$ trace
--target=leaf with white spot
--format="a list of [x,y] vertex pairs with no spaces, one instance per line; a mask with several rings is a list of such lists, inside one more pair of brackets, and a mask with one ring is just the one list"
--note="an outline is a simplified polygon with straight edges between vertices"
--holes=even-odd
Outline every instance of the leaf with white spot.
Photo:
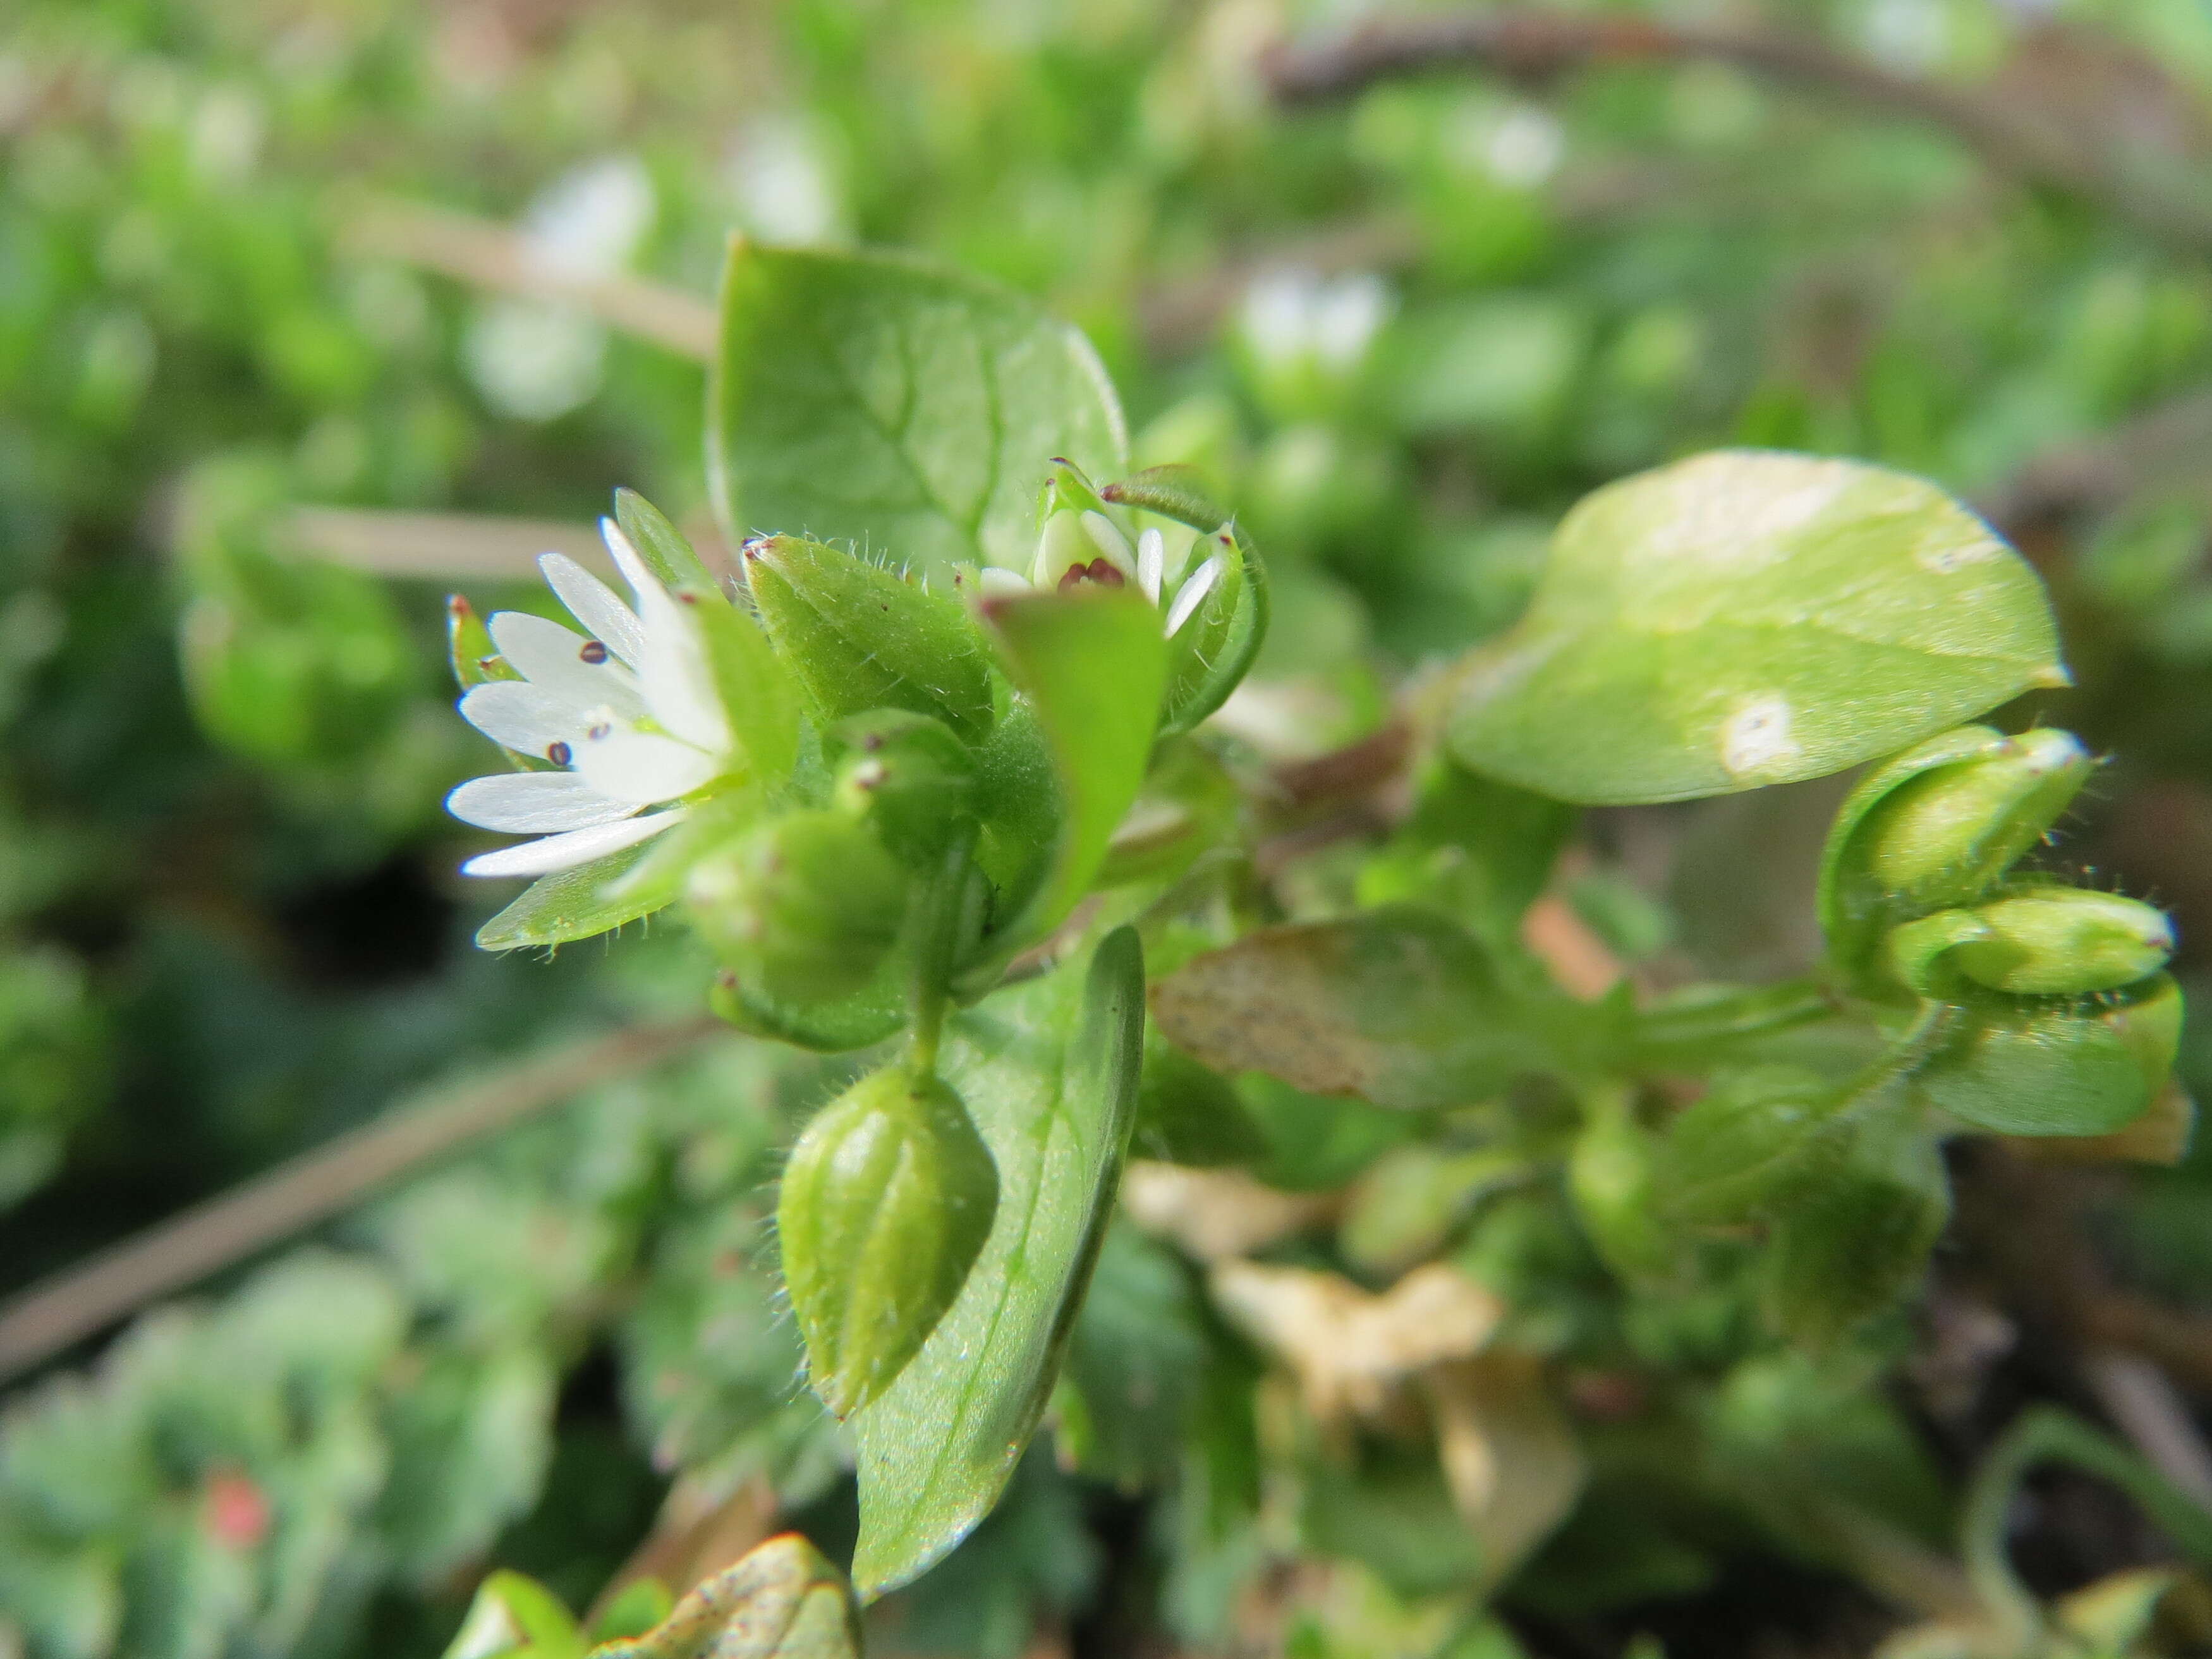
[[1474,769],[1565,799],[1606,805],[1690,799],[1823,775],[1899,749],[2036,687],[2066,684],[2048,601],[2038,576],[1986,525],[1931,483],[1878,466],[1778,453],[1724,450],[1627,478],[1586,497],[1559,526],[1539,589],[1520,624],[1468,660],[1447,730],[1451,752]]

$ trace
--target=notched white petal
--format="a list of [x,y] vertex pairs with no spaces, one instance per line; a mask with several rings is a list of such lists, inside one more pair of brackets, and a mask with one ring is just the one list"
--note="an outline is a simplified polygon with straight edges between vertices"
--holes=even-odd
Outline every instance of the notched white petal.
[[526,681],[493,681],[472,688],[459,700],[459,709],[463,717],[485,737],[518,753],[545,757],[566,765],[568,757],[556,747],[566,744],[573,749],[591,722],[591,711],[578,710],[568,702]]
[[644,640],[644,630],[635,612],[603,581],[567,556],[549,552],[539,556],[538,565],[550,586],[589,634],[605,642],[617,658],[635,670],[640,663]]
[[644,714],[645,704],[635,676],[617,660],[604,641],[589,640],[556,623],[526,612],[495,612],[487,626],[501,654],[534,685],[582,710],[603,705],[613,708],[622,718],[634,720]]
[[1197,611],[1223,575],[1225,567],[1223,556],[1218,554],[1204,562],[1181,586],[1167,614],[1164,629],[1169,636],[1174,635]]
[[601,795],[640,805],[674,799],[709,782],[722,769],[717,758],[677,739],[655,734],[617,729],[585,743],[575,750],[576,771]]
[[1081,525],[1091,545],[1127,578],[1133,579],[1138,575],[1136,554],[1122,531],[1110,520],[1095,510],[1085,510],[1081,515]]
[[490,775],[465,781],[449,794],[445,805],[452,816],[481,828],[514,833],[543,833],[586,828],[631,815],[638,804],[615,799],[592,787],[585,779],[572,772],[526,772]]
[[648,708],[658,725],[685,742],[718,757],[733,746],[729,719],[722,705],[701,628],[685,605],[651,582],[639,592],[647,641],[640,683]]
[[534,877],[575,867],[664,832],[686,816],[680,809],[544,837],[480,855],[462,865],[461,874],[477,877]]
[[660,586],[630,539],[612,516],[602,516],[599,524],[602,538],[622,574],[636,595],[641,612],[647,591],[660,591]]

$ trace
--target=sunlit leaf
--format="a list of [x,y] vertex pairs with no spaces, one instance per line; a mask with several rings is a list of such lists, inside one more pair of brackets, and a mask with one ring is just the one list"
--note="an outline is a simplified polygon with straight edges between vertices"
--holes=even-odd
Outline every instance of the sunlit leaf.
[[1613,804],[1688,799],[1821,775],[1901,748],[2035,687],[2066,684],[2047,600],[2037,576],[1985,525],[1929,483],[1880,467],[1778,453],[1732,451],[1706,454],[1613,484],[1584,499],[1560,525],[1533,603],[1519,625],[1469,659],[1447,730],[1451,751],[1473,768],[1567,800]]

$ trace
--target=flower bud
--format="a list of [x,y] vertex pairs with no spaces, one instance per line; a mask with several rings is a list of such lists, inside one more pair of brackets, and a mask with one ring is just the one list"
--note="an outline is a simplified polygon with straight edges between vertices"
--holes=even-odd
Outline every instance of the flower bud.
[[2166,915],[2152,905],[2112,894],[2053,886],[2033,890],[1978,907],[1972,913],[1981,927],[1978,936],[1954,946],[1950,960],[1967,978],[1992,989],[2027,995],[2080,994],[2119,988],[2160,971],[2172,954],[2175,940]]
[[2063,732],[2039,728],[2004,740],[1955,763],[1936,767],[1907,780],[1873,807],[1857,828],[1866,868],[1881,889],[1902,908],[1919,912],[1962,904],[1981,896],[2044,836],[2084,785],[2094,764],[2076,738]]
[[805,1345],[812,1387],[834,1413],[843,1418],[880,1394],[915,1353],[953,1302],[988,1236],[997,1201],[997,1176],[992,1157],[956,1091],[940,1080],[893,1068],[865,1078],[816,1116],[795,1146],[782,1180],[778,1217],[785,1274]]
[[853,994],[873,980],[895,943],[903,916],[908,877],[868,825],[834,811],[805,811],[776,817],[695,864],[687,878],[686,895],[694,922],[724,960],[775,1001],[792,1004],[819,1003]]
[[835,795],[837,806],[857,816],[872,815],[887,847],[911,865],[925,865],[944,848],[956,819],[974,812],[978,785],[978,766],[973,753],[941,722],[902,710],[884,708],[842,722],[834,734],[850,747],[838,771]]
[[1926,1102],[1973,1127],[2008,1134],[2077,1136],[2108,1134],[2142,1115],[2166,1085],[2178,1049],[2184,1010],[2181,993],[2171,977],[2160,973],[2116,991],[2076,999],[2044,999],[1963,1007],[1957,1035],[1912,1076],[1912,1086]]
[[940,720],[962,738],[975,743],[988,735],[994,719],[993,684],[982,639],[962,604],[843,550],[789,535],[747,542],[744,556],[750,591],[769,636],[825,718],[832,720],[882,708],[898,708]]

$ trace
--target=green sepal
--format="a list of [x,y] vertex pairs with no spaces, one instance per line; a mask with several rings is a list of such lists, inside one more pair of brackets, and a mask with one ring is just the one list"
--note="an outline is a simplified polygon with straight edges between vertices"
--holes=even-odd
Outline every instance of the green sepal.
[[663,908],[678,896],[674,873],[652,861],[664,849],[649,840],[574,867],[538,878],[520,896],[480,927],[474,941],[487,951],[550,946],[606,933]]
[[1878,768],[1850,793],[1833,821],[1823,853],[1816,902],[1832,969],[1844,983],[1868,994],[1894,990],[1881,958],[1885,933],[1899,921],[1975,902],[1994,890],[2014,864],[2043,838],[2085,784],[2094,764],[2076,740],[2065,732],[2040,728],[2011,738],[1985,726],[1967,726],[1938,734]]
[[665,516],[635,490],[622,488],[615,491],[615,518],[619,526],[655,578],[672,592],[687,589],[720,594],[720,588],[689,541]]
[[592,1649],[589,1659],[860,1659],[862,1644],[858,1608],[846,1579],[806,1539],[793,1532],[770,1539],[685,1595],[656,1628],[637,1636]]
[[757,622],[715,593],[702,594],[688,588],[677,591],[678,599],[688,604],[706,644],[709,667],[735,740],[745,755],[751,778],[772,798],[788,785],[799,761],[805,737],[803,694],[789,667],[777,654]]
[[744,549],[747,582],[768,634],[826,722],[890,706],[940,719],[967,743],[987,738],[995,718],[994,691],[984,643],[961,603],[841,548],[788,535],[749,541]]
[[1150,512],[1204,532],[1214,531],[1231,517],[1227,510],[1218,502],[1200,468],[1176,464],[1148,468],[1105,486],[1098,492],[1106,502]]
[[457,684],[464,693],[477,685],[498,680],[514,680],[523,677],[501,657],[482,617],[463,595],[453,594],[447,599],[448,659]]
[[2164,913],[2153,906],[2114,894],[2053,885],[2004,895],[1972,910],[1980,934],[1954,947],[1950,960],[1965,977],[1991,989],[2022,995],[2077,995],[2118,989],[2162,970],[2173,951],[2172,927]]
[[869,824],[832,809],[790,811],[771,817],[693,861],[684,882],[684,896],[690,919],[725,965],[775,1003],[803,1006],[836,1002],[865,990],[875,981],[898,939],[910,879]]
[[843,997],[827,1001],[794,1002],[775,998],[753,975],[726,967],[718,973],[708,993],[708,1009],[715,1017],[747,1034],[824,1054],[848,1053],[871,1046],[895,1034],[907,1024],[908,1013],[906,982],[893,956],[865,987]]
[[[1001,957],[1051,932],[1089,890],[1104,861],[1113,835],[1142,786],[1155,733],[1166,663],[1158,612],[1136,592],[1085,585],[1064,592],[1035,592],[987,601],[982,609],[1009,676],[1023,694],[1051,758],[1060,806],[1052,860],[1045,875],[994,945]],[[987,780],[985,830],[994,828],[993,806],[1005,800],[1005,791]]]
[[783,1176],[777,1212],[784,1275],[806,1347],[810,1383],[834,1413],[843,1418],[882,1394],[951,1306],[990,1230],[998,1200],[996,1169],[957,1092],[933,1076],[917,1076],[902,1065],[866,1077],[814,1117],[795,1146]]
[[846,750],[837,765],[834,801],[839,810],[872,820],[892,854],[916,870],[930,866],[950,842],[957,821],[975,814],[980,787],[976,756],[943,722],[902,709],[882,709],[841,720],[829,735]]
[[2015,1136],[2097,1135],[2117,1130],[2147,1111],[2165,1085],[2178,1051],[2184,1011],[2182,992],[2170,975],[2160,974],[2118,992],[2075,999],[2016,999],[1986,992],[1954,1008],[1947,1040],[1914,1073],[1913,1086],[1929,1104],[1974,1127]]
[[1188,731],[1216,711],[1243,680],[1264,641],[1270,615],[1269,592],[1264,566],[1249,542],[1234,524],[1222,523],[1192,550],[1186,569],[1218,553],[1225,562],[1224,574],[1168,643],[1168,676],[1161,707],[1161,728],[1169,734]]

